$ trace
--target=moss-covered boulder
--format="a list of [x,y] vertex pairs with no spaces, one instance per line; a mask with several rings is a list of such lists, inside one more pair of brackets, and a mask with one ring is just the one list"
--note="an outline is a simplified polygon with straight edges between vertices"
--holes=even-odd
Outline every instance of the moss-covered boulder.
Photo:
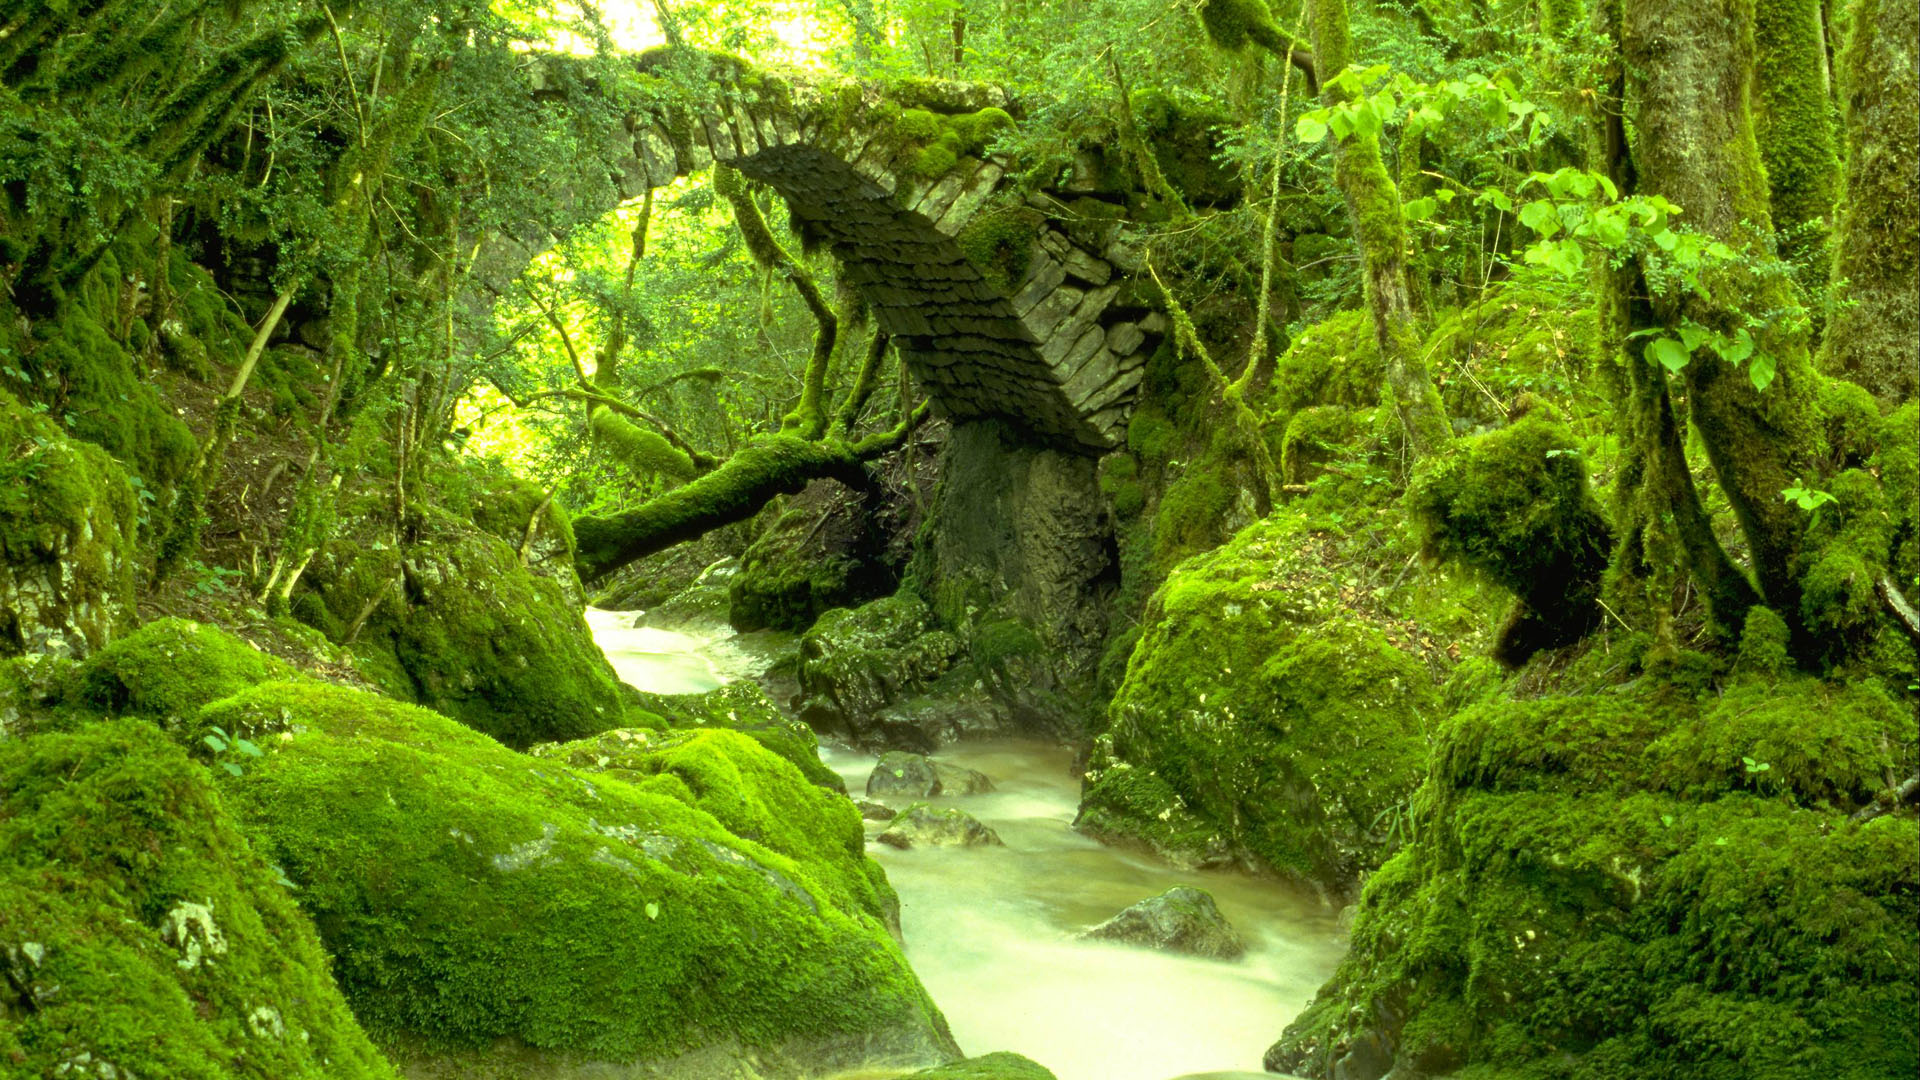
[[816,481],[792,500],[768,528],[744,551],[738,572],[729,583],[729,622],[741,632],[768,629],[803,631],[828,609],[853,606],[891,592],[898,583],[899,564],[887,557],[887,540],[868,505],[878,497],[855,492],[834,481]]
[[894,703],[923,689],[952,667],[963,649],[958,638],[937,626],[931,608],[911,592],[903,592],[854,609],[835,609],[824,613],[801,639],[799,669],[800,717],[817,731],[842,736],[858,744],[883,747],[898,746],[918,751],[932,750],[939,739],[889,710]]
[[437,515],[423,539],[400,550],[351,540],[328,545],[307,570],[308,592],[294,604],[294,613],[338,643],[349,645],[365,670],[391,692],[427,705],[513,746],[576,738],[623,725],[623,698],[617,678],[590,635],[581,609],[579,584],[570,566],[533,567],[522,561],[517,545],[458,521]]
[[580,769],[603,772],[644,788],[664,791],[712,815],[734,834],[748,838],[811,868],[818,880],[829,886],[841,907],[864,911],[892,924],[897,922],[898,902],[879,865],[865,856],[865,839],[859,812],[850,799],[809,782],[800,770],[740,732],[722,729],[659,731],[644,729],[619,729],[574,742],[537,747],[533,755],[558,760]]
[[365,1036],[334,984],[315,928],[282,884],[280,870],[255,851],[215,789],[208,772],[148,723],[122,719],[0,744],[0,986],[0,1072],[10,1077],[165,1078],[184,1080],[390,1080],[396,1075]]
[[91,656],[80,666],[73,696],[76,704],[113,715],[138,715],[169,726],[193,717],[202,706],[266,680],[287,678],[293,673],[289,665],[219,628],[174,616],[150,622]]
[[[859,897],[848,844],[857,825],[850,803],[837,813],[791,766],[745,737],[722,731],[692,733],[616,755],[582,744],[543,758],[522,755],[436,713],[340,687],[271,682],[211,706],[201,720],[254,738],[267,752],[224,790],[265,853],[283,867],[337,961],[339,982],[362,1022],[412,1075],[582,1078],[678,1067],[689,1075],[733,1075],[752,1056],[761,1075],[780,1078],[870,1063],[923,1064],[953,1056],[951,1036],[880,919]],[[591,754],[592,769],[568,764],[578,754]]]
[[99,447],[70,438],[55,424],[0,389],[0,658],[32,652],[81,657],[105,645],[129,621],[134,597],[135,497],[126,471]]
[[1584,460],[1567,425],[1541,405],[1510,426],[1473,438],[1418,473],[1407,497],[1411,511],[1422,531],[1424,550],[1433,557],[1457,561],[1492,578],[1517,596],[1519,604],[1503,629],[1495,653],[1501,660],[1518,665],[1538,650],[1573,643],[1601,621],[1600,584],[1612,550],[1612,534],[1590,490]]
[[812,729],[782,712],[756,683],[733,682],[701,695],[664,695],[638,692],[630,696],[644,708],[674,728],[720,728],[743,733],[795,766],[811,783],[843,795],[847,791],[844,780],[820,759],[818,738]]
[[1315,886],[1336,899],[1348,895],[1397,843],[1401,808],[1425,769],[1425,728],[1439,712],[1433,667],[1444,652],[1420,627],[1397,618],[1361,585],[1357,568],[1343,565],[1332,541],[1284,515],[1252,525],[1222,549],[1184,562],[1157,592],[1109,714],[1110,729],[1095,740],[1078,817],[1078,827],[1102,838],[1142,842],[1183,864],[1243,863]]
[[1312,1077],[1399,1074],[1584,1080],[1628,1076],[1852,1078],[1911,1076],[1920,1065],[1914,956],[1920,948],[1920,831],[1910,813],[1861,822],[1852,816],[1883,784],[1914,771],[1914,709],[1868,680],[1844,687],[1802,679],[1747,678],[1701,699],[1648,678],[1625,692],[1487,702],[1461,712],[1440,730],[1431,776],[1414,801],[1415,840],[1371,878],[1358,906],[1350,953],[1335,976],[1266,1056],[1269,1069]]

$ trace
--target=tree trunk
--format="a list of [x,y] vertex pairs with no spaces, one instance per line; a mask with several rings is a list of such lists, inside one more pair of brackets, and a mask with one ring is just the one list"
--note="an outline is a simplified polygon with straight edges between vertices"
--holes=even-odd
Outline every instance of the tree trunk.
[[1920,304],[1915,285],[1920,275],[1920,176],[1916,176],[1916,147],[1920,147],[1920,98],[1913,51],[1920,34],[1920,8],[1911,0],[1859,0],[1853,7],[1850,33],[1840,65],[1848,149],[1843,213],[1839,222],[1833,278],[1842,284],[1833,299],[1847,302],[1831,313],[1821,355],[1822,370],[1860,383],[1888,405],[1913,397],[1918,387],[1915,342],[1920,339]]
[[[1419,459],[1445,447],[1452,437],[1441,399],[1419,350],[1420,336],[1416,327],[1405,262],[1406,234],[1398,191],[1386,169],[1377,134],[1358,133],[1334,145],[1335,182],[1344,199],[1362,253],[1366,294],[1385,371],[1388,392],[1405,433],[1412,458]],[[1312,33],[1316,64],[1328,80],[1346,68],[1351,59],[1347,0],[1312,0]]]
[[[1764,257],[1772,241],[1768,210],[1768,188],[1748,103],[1754,54],[1753,0],[1625,0],[1621,33],[1636,135],[1633,151],[1641,191],[1662,194],[1683,208],[1682,222],[1747,256]],[[1794,571],[1806,515],[1783,499],[1780,492],[1815,473],[1815,380],[1804,327],[1783,318],[1756,333],[1757,347],[1775,361],[1777,376],[1764,391],[1755,389],[1747,372],[1702,347],[1683,372],[1692,417],[1749,545],[1763,600],[1791,622],[1798,619],[1798,587]],[[1686,319],[1727,334],[1745,325],[1748,315],[1786,311],[1796,304],[1789,282],[1753,274],[1737,266],[1706,275],[1712,296],[1671,291],[1653,298],[1653,312],[1664,325],[1676,326]]]
[[634,510],[604,518],[582,517],[573,521],[577,545],[576,566],[583,581],[594,581],[629,563],[726,525],[748,520],[776,495],[797,493],[814,479],[831,477],[858,488],[869,483],[857,447],[841,442],[814,442],[786,435],[769,435],[748,444],[713,471],[654,498]]
[[1828,268],[1827,242],[1839,176],[1839,164],[1828,114],[1825,54],[1821,43],[1821,0],[1758,0],[1756,7],[1756,76],[1758,95],[1754,103],[1757,134],[1767,172],[1772,220],[1781,240],[1781,255],[1801,268],[1803,282],[1812,288],[1824,284]]

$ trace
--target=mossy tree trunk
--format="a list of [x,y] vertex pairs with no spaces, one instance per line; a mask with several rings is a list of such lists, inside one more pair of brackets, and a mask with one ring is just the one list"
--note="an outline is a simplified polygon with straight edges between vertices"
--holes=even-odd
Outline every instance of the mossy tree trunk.
[[1915,42],[1920,38],[1920,8],[1911,0],[1857,0],[1851,11],[1851,29],[1839,66],[1848,153],[1843,208],[1839,223],[1833,277],[1839,286],[1822,345],[1822,370],[1860,383],[1888,405],[1913,397],[1917,388],[1915,341],[1920,339],[1920,301],[1915,292],[1920,274],[1920,181],[1915,162],[1920,156],[1920,81],[1914,61]]
[[1781,255],[1803,268],[1802,280],[1811,286],[1824,283],[1828,263],[1827,241],[1839,177],[1839,161],[1828,113],[1829,78],[1822,36],[1821,0],[1757,0],[1755,16],[1756,74],[1755,124],[1769,183],[1772,220],[1780,239]]
[[[1451,441],[1451,430],[1437,389],[1419,349],[1420,340],[1406,268],[1406,233],[1399,192],[1385,166],[1378,134],[1360,131],[1334,145],[1335,178],[1361,249],[1366,294],[1385,370],[1387,389],[1403,429],[1411,456],[1417,459],[1443,449]],[[1346,68],[1352,59],[1347,0],[1312,0],[1311,30],[1317,69],[1326,81]],[[1337,103],[1345,98],[1339,91],[1327,92]]]
[[1798,612],[1799,588],[1793,572],[1806,517],[1780,494],[1816,472],[1815,374],[1803,320],[1792,317],[1798,304],[1789,281],[1751,271],[1747,262],[1765,257],[1772,245],[1768,186],[1750,108],[1754,47],[1754,0],[1625,0],[1620,31],[1634,131],[1633,159],[1641,191],[1662,194],[1683,208],[1686,225],[1729,244],[1740,260],[1708,275],[1711,292],[1683,293],[1675,288],[1652,298],[1653,317],[1670,328],[1688,320],[1728,335],[1747,325],[1749,314],[1769,320],[1755,335],[1760,350],[1772,358],[1778,374],[1765,390],[1756,389],[1746,370],[1701,347],[1683,371],[1690,415],[1748,543],[1762,599],[1790,619]]

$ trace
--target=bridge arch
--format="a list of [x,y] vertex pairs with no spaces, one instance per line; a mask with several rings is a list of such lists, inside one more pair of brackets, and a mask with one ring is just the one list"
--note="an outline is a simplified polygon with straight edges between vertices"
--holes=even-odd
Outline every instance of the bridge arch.
[[[601,157],[613,172],[609,195],[628,199],[723,162],[779,192],[802,225],[823,240],[941,411],[956,420],[998,418],[1058,448],[1100,453],[1122,442],[1144,366],[1166,330],[1164,317],[1129,298],[1127,276],[1140,267],[1139,247],[1117,220],[1074,235],[1037,213],[1024,266],[1008,269],[1002,286],[966,257],[959,241],[976,218],[1017,198],[1044,212],[1045,196],[1020,196],[1007,160],[991,155],[928,152],[926,140],[901,137],[901,120],[909,108],[947,123],[998,105],[995,89],[957,84],[912,83],[907,107],[885,87],[811,81],[804,75],[771,76],[726,58],[695,54],[708,71],[700,91],[651,115],[629,116],[621,130],[605,133]],[[643,74],[686,73],[685,55],[659,49],[636,60]],[[552,240],[544,237],[515,244],[520,265]]]

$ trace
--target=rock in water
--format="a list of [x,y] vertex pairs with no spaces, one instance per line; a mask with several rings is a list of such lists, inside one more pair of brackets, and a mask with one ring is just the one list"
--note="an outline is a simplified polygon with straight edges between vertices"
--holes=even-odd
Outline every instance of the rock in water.
[[891,751],[881,757],[868,779],[866,791],[869,796],[900,795],[923,798],[938,795],[970,795],[993,791],[992,780],[979,771],[947,763],[934,761],[922,755],[899,751]]
[[877,821],[890,821],[897,815],[896,811],[880,803],[865,799],[855,798],[855,805],[864,820]]
[[901,811],[876,839],[880,842],[903,850],[918,846],[947,847],[1001,846],[1003,842],[993,830],[963,811],[951,808],[935,808],[922,804],[914,804]]
[[1221,914],[1209,892],[1188,886],[1177,886],[1160,895],[1136,903],[1106,922],[1082,932],[1081,939],[1106,940],[1215,959],[1232,959],[1241,955],[1246,947],[1238,933]]

